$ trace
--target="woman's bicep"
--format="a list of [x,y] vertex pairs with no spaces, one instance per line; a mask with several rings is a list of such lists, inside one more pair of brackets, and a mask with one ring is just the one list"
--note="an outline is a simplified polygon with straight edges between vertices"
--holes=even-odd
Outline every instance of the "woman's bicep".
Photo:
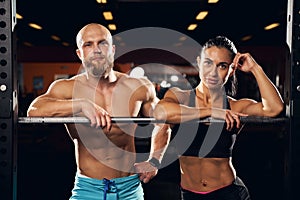
[[265,116],[262,103],[251,99],[241,99],[236,102],[233,110],[237,112],[238,112],[249,115],[250,116]]

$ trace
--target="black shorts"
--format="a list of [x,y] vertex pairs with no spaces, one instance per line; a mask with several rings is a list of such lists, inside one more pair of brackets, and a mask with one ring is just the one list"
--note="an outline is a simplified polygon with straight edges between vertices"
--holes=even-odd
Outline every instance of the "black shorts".
[[195,193],[185,189],[181,188],[181,199],[184,200],[251,200],[250,195],[247,188],[244,184],[240,178],[236,177],[232,184],[214,191],[204,194]]

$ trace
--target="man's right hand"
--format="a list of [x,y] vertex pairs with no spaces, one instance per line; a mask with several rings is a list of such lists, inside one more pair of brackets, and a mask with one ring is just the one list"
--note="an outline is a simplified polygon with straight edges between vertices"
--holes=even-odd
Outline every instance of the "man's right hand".
[[109,132],[112,126],[111,119],[111,117],[107,111],[101,107],[94,103],[88,100],[84,100],[81,104],[81,110],[84,115],[90,120],[91,124],[92,127],[99,128],[99,127],[108,129],[107,130]]

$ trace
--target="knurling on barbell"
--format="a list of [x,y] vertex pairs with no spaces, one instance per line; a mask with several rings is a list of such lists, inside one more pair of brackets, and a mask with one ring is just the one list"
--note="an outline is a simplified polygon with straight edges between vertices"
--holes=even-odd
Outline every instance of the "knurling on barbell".
[[[82,124],[86,124],[91,123],[89,119],[85,117],[19,117],[18,119],[18,123],[24,124],[45,123],[43,124],[54,123],[61,123],[65,124],[72,123]],[[160,123],[166,123],[166,122],[162,120],[158,120],[154,118],[146,117],[147,118],[133,117],[112,117],[111,119],[112,123],[135,123],[143,125],[147,124]],[[241,124],[242,123],[256,123],[254,124],[260,123],[267,124],[267,123],[271,124],[284,123],[288,121],[288,118],[284,117],[280,118],[264,117],[252,116],[248,116],[246,117],[240,117]],[[225,123],[225,121],[221,119],[217,119],[210,117],[207,118],[194,120],[193,120],[185,122],[186,123]]]

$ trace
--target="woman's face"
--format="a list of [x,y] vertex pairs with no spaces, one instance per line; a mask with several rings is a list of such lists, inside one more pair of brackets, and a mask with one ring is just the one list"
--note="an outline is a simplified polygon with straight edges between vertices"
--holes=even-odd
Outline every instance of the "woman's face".
[[229,76],[232,75],[233,70],[229,67],[232,62],[231,55],[230,51],[225,48],[219,48],[215,46],[211,47],[206,49],[201,54],[201,58],[199,59],[198,57],[198,64],[200,72],[200,78],[201,80],[207,88],[212,89],[216,89],[221,87],[225,84],[228,79]]

